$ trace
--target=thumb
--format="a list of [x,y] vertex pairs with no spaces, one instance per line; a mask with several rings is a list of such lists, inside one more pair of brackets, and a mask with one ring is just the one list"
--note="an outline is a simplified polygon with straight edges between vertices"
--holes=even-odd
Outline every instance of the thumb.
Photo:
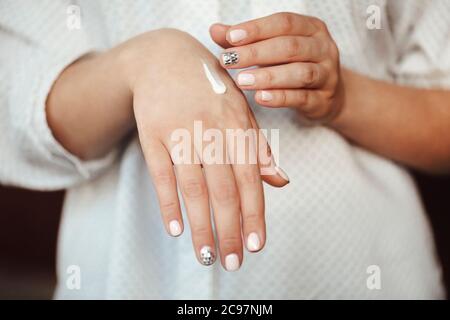
[[218,23],[214,23],[209,29],[212,40],[224,49],[232,47],[232,46],[226,39],[226,33],[230,27],[231,26]]

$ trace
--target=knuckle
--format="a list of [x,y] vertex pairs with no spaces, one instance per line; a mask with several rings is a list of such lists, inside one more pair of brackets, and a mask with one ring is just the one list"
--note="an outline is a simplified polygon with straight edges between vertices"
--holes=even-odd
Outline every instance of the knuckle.
[[197,179],[191,179],[182,183],[182,187],[183,193],[187,198],[198,198],[203,196],[206,194],[206,190],[205,186],[203,182]]
[[199,238],[207,238],[211,236],[211,228],[207,225],[201,224],[195,225],[195,224],[191,226],[191,231],[194,237]]
[[318,29],[321,31],[327,31],[328,29],[326,23],[322,20],[316,17],[311,17],[312,21],[312,22],[316,27]]
[[233,182],[229,181],[222,181],[212,188],[213,192],[213,195],[216,201],[220,204],[229,204],[227,203],[237,202],[238,198],[238,194],[235,186]]
[[248,26],[249,30],[250,28],[250,33],[253,35],[251,36],[258,37],[261,33],[259,24],[255,23],[250,23]]
[[160,203],[160,207],[163,214],[168,215],[172,215],[177,213],[178,211],[178,203],[177,201],[166,199],[168,200],[161,200]]
[[311,107],[308,104],[308,95],[309,97],[308,91],[303,90],[299,90],[297,91],[296,92],[296,100],[299,105],[304,106],[304,110],[307,111],[305,110]]
[[254,185],[259,182],[259,174],[254,170],[245,170],[240,177],[239,183],[242,185]]
[[237,235],[226,235],[219,239],[220,247],[223,249],[220,251],[230,251],[228,250],[235,251],[233,249],[237,248],[241,246],[241,237]]
[[317,77],[317,69],[312,66],[307,66],[302,72],[302,82],[307,86],[309,86],[313,85],[316,81]]
[[298,57],[300,48],[300,44],[297,38],[291,37],[290,37],[285,40],[285,46],[286,54],[288,59],[292,59]]
[[154,172],[153,177],[153,179],[156,185],[161,185],[165,186],[170,185],[175,183],[175,179],[172,173],[168,171],[164,170],[165,171],[160,171]]
[[279,91],[278,96],[278,104],[282,106],[285,106],[287,103],[287,96],[285,91],[284,90],[280,90],[282,91]]
[[248,52],[249,60],[252,61],[256,61],[258,58],[258,51],[256,47],[252,45],[251,44],[248,48]]
[[291,107],[298,107],[302,113],[305,113],[305,111],[308,107],[306,102],[305,91],[306,90],[293,90],[291,93],[290,91],[291,97],[289,102]]
[[261,70],[261,77],[263,84],[268,85],[272,85],[274,82],[274,76],[273,72],[272,72],[268,70]]
[[245,214],[244,217],[243,221],[245,226],[247,226],[245,227],[257,225],[261,223],[262,223],[263,217],[262,215],[256,212],[252,211],[252,212]]
[[291,13],[283,12],[278,14],[278,24],[280,29],[282,33],[287,34],[289,34],[293,29],[294,21],[294,17]]

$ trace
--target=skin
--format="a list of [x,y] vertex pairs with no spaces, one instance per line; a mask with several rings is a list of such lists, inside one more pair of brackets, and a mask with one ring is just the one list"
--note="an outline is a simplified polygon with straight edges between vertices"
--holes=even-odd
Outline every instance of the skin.
[[[177,190],[178,183],[186,208],[197,258],[201,261],[199,252],[204,245],[216,249],[210,215],[210,203],[213,209],[221,260],[225,267],[225,257],[230,254],[238,255],[240,264],[243,258],[243,243],[250,233],[257,233],[261,244],[255,251],[261,250],[265,243],[264,199],[262,179],[274,186],[281,187],[288,183],[278,174],[261,176],[258,164],[196,164],[192,161],[185,165],[173,160],[170,153],[175,144],[171,137],[173,131],[181,128],[189,130],[192,138],[194,121],[202,121],[204,129],[215,128],[258,129],[256,121],[242,93],[208,50],[188,34],[173,29],[164,29],[142,34],[104,53],[84,57],[66,69],[53,86],[47,102],[47,112],[48,122],[55,136],[68,150],[84,159],[92,159],[103,155],[137,127],[140,142],[158,197],[163,220],[168,232],[171,221],[178,221],[182,229],[183,225]],[[222,95],[215,95],[203,71],[202,60],[215,68],[227,86],[227,92]],[[181,60],[179,52],[190,52]],[[272,158],[269,167],[275,166]]]
[[[273,15],[231,26],[216,24],[211,27],[210,32],[214,41],[223,47],[228,49],[224,52],[237,52],[240,58],[238,64],[224,67],[237,69],[258,66],[258,68],[242,71],[241,74],[252,74],[255,78],[254,85],[237,85],[243,90],[255,90],[255,100],[264,107],[279,108],[288,107],[297,110],[302,119],[325,125],[337,131],[354,143],[381,155],[413,168],[432,173],[450,173],[450,90],[431,90],[410,88],[371,79],[340,67],[338,49],[324,22],[316,18],[290,13],[278,13]],[[232,42],[232,32],[237,30],[245,31],[246,37],[236,42]],[[273,98],[269,101],[263,101],[263,92],[269,93]]]

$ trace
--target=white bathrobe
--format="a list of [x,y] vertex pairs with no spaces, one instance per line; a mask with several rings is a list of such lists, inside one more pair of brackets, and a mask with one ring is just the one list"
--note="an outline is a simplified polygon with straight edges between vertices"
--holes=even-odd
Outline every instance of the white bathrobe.
[[[214,22],[235,23],[281,11],[288,11],[317,16],[326,22],[340,49],[342,64],[348,68],[377,79],[425,87],[450,87],[450,2],[445,0],[422,1],[350,0],[279,0],[275,1],[197,0],[108,0],[52,1],[0,0],[0,183],[42,190],[67,189],[59,237],[57,298],[211,299],[410,298],[442,298],[441,269],[436,257],[432,234],[412,179],[400,165],[351,144],[336,132],[323,127],[304,127],[299,124],[291,111],[262,109],[248,96],[261,128],[280,129],[280,166],[288,172],[292,182],[283,189],[266,188],[267,247],[258,254],[245,254],[242,268],[236,273],[226,273],[217,261],[213,267],[203,267],[196,261],[188,229],[181,238],[173,239],[166,234],[160,216],[156,194],[149,177],[137,138],[114,150],[102,159],[84,162],[67,152],[52,136],[45,117],[45,101],[52,84],[63,69],[79,57],[89,52],[105,50],[142,32],[163,27],[173,27],[189,32],[217,55],[221,50],[209,39],[208,28]],[[80,289],[72,284],[74,271],[80,271]],[[46,212],[36,212],[36,224]]]

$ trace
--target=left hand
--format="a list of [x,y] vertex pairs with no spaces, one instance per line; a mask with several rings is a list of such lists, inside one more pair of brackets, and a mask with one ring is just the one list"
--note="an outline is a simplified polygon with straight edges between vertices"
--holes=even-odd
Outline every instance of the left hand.
[[[245,70],[239,73],[236,80],[237,85],[243,90],[256,90],[255,97],[256,102],[267,107],[292,107],[299,111],[303,117],[314,122],[327,123],[333,120],[339,114],[344,102],[344,93],[341,77],[338,49],[327,28],[326,24],[317,18],[291,13],[277,13],[269,16],[232,26],[228,26],[221,24],[214,24],[210,30],[212,39],[218,44],[226,49],[222,55],[221,64],[225,69],[238,69],[258,66],[258,68]],[[231,61],[226,63],[227,54]]]

